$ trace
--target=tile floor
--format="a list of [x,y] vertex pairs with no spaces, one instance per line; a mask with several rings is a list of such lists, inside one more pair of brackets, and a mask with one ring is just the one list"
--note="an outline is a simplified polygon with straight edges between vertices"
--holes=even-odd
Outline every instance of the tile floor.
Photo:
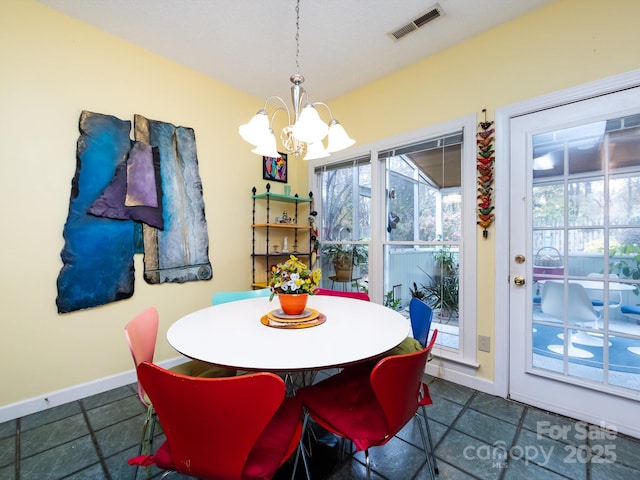
[[[608,480],[640,478],[640,441],[580,423],[533,408],[492,396],[442,380],[429,378],[434,405],[427,407],[439,469],[439,479],[528,479]],[[0,480],[83,479],[132,479],[133,469],[125,461],[136,454],[145,412],[136,395],[135,385],[129,385],[32,415],[0,424]],[[371,449],[372,480],[429,479],[415,419],[385,446]],[[336,448],[331,448],[331,436],[324,436],[325,446],[319,447],[311,461],[316,479],[346,480],[365,478],[364,457],[361,452],[337,462]],[[139,469],[137,479],[147,479],[146,469]],[[162,440],[160,432],[153,445],[159,446]],[[277,478],[287,478],[286,466]],[[158,479],[160,474],[155,468],[150,474]],[[176,475],[168,478],[186,478]]]

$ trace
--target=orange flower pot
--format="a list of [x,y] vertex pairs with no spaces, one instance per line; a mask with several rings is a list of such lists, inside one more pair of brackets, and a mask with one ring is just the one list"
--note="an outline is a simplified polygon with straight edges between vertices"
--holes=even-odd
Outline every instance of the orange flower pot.
[[297,315],[301,314],[304,310],[306,306],[308,298],[308,293],[300,294],[283,294],[281,293],[277,295],[283,312],[288,315]]

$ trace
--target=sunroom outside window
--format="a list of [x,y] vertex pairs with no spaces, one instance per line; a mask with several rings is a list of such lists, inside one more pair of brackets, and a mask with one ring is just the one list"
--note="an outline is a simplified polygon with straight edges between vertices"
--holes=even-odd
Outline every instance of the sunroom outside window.
[[439,329],[438,344],[455,350],[459,348],[460,294],[460,255],[462,243],[462,199],[461,159],[463,135],[461,131],[434,138],[415,144],[377,153],[379,160],[384,161],[386,185],[386,213],[387,219],[384,252],[384,282],[385,300],[405,308],[413,296],[417,297],[429,304],[434,311],[434,327]]
[[[437,355],[457,371],[473,375],[478,365],[476,359],[476,322],[475,309],[476,235],[475,210],[476,206],[475,115],[469,115],[439,125],[418,130],[386,140],[368,148],[364,145],[355,156],[315,161],[310,184],[320,200],[317,205],[323,288],[368,292],[372,300],[397,309],[406,316],[413,292],[440,280],[441,288],[434,284],[432,294],[424,294],[437,313],[433,326],[439,328]],[[347,258],[345,272],[339,274],[333,261],[339,255]],[[438,303],[437,297],[448,299]]]
[[323,272],[322,287],[327,288],[354,291],[368,291],[368,262],[369,240],[371,236],[371,165],[369,156],[367,156],[322,168],[319,173],[321,178],[322,203],[320,221],[321,261],[320,265]]

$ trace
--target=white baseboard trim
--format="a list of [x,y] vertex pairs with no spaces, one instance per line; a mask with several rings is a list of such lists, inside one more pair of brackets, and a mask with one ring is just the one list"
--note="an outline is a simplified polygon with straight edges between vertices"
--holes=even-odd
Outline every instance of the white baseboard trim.
[[[123,386],[131,384],[137,381],[135,370],[131,370],[117,374],[41,395],[7,405],[0,406],[0,423],[15,419],[84,398]],[[182,357],[175,358],[159,362],[157,363],[165,368],[170,368],[176,365],[183,363],[189,359]]]
[[426,373],[435,377],[439,378],[492,395],[497,395],[494,382],[489,380],[477,377],[466,372],[456,370],[440,365],[435,362],[429,362],[426,367]]
[[[135,371],[131,370],[42,395],[0,407],[0,423],[15,419],[97,394],[137,382]],[[494,382],[460,371],[450,368],[436,362],[429,362],[426,368],[427,374],[489,394],[496,395]],[[189,360],[184,357],[177,357],[157,363],[165,368],[170,368]]]

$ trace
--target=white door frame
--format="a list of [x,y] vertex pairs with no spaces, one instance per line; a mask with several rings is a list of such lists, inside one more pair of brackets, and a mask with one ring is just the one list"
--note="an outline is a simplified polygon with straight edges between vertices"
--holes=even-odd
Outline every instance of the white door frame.
[[[511,141],[510,120],[515,117],[613,92],[632,87],[640,86],[640,69],[618,75],[510,105],[497,109],[495,114],[496,142],[495,189],[495,252],[510,252],[510,225],[509,221],[510,187],[510,145]],[[506,398],[509,392],[509,303],[504,299],[509,299],[510,289],[510,273],[511,263],[508,255],[496,254],[495,273],[495,329],[494,333],[495,349],[494,394]]]

